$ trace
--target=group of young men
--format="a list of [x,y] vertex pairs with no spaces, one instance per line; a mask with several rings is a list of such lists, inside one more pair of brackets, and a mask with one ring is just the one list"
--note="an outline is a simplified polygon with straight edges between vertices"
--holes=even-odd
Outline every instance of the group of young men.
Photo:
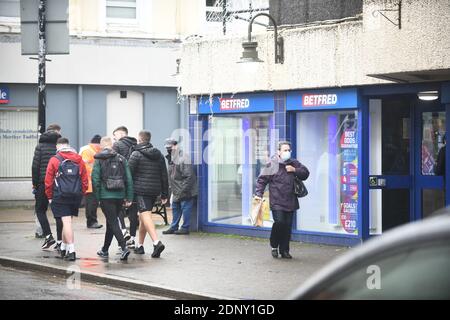
[[[82,148],[79,155],[70,145],[67,138],[61,137],[61,126],[52,123],[41,136],[35,150],[32,168],[33,191],[36,201],[35,211],[45,239],[42,249],[48,249],[53,245],[64,260],[76,261],[72,217],[77,216],[81,201],[85,198],[87,228],[101,228],[97,221],[96,210],[100,206],[106,218],[106,231],[103,245],[96,255],[107,259],[110,245],[115,236],[120,248],[120,260],[127,260],[132,248],[135,254],[145,254],[143,245],[147,232],[153,241],[152,257],[158,258],[166,247],[159,239],[152,218],[152,210],[159,197],[162,205],[166,205],[169,199],[169,181],[172,195],[173,221],[170,227],[164,234],[189,234],[189,223],[194,198],[197,190],[195,174],[189,160],[178,147],[178,142],[170,138],[166,140],[167,157],[150,143],[151,135],[149,131],[140,131],[137,139],[128,136],[128,129],[122,126],[113,131],[114,140],[110,137],[93,136],[90,144]],[[56,222],[57,240],[53,237],[46,214],[49,204]],[[125,215],[129,219],[130,225],[128,233],[125,223]],[[179,229],[180,217],[183,217],[183,226]],[[166,157],[170,168],[166,167]]]

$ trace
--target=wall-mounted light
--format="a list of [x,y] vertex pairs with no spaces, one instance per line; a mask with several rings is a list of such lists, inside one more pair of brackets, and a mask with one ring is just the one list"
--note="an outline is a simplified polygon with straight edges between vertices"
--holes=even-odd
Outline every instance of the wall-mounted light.
[[418,93],[418,97],[420,100],[429,101],[435,100],[439,98],[439,92],[437,91],[423,91]]
[[252,25],[255,19],[259,16],[267,16],[272,22],[274,26],[274,31],[275,53],[274,51],[275,59],[275,64],[280,63],[281,65],[284,61],[284,47],[283,38],[278,36],[276,23],[273,17],[266,13],[259,13],[252,18],[249,23],[248,32],[248,41],[242,43],[243,51],[242,56],[238,62],[238,63],[251,62],[264,62],[258,58],[258,54],[256,49],[258,44],[259,43],[251,41]]

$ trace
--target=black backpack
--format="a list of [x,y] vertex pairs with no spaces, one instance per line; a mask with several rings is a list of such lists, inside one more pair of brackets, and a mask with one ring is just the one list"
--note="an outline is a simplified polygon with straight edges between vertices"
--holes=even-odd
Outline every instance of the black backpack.
[[125,167],[124,161],[125,161],[124,157],[123,157],[118,154],[113,157],[111,157],[101,161],[101,172],[102,180],[106,189],[112,191],[119,191],[125,189],[126,184]]
[[60,155],[58,154],[54,156],[60,161],[54,182],[54,199],[66,198],[74,198],[82,196],[82,187],[80,173],[80,168],[78,164],[69,159],[65,159]]

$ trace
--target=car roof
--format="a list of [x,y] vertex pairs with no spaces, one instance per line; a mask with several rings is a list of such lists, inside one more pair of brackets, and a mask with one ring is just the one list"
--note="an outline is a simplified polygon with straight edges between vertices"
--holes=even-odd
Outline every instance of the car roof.
[[308,279],[287,298],[290,299],[297,299],[301,298],[315,290],[317,286],[324,283],[341,270],[348,271],[350,267],[375,256],[405,247],[410,247],[427,243],[441,241],[450,243],[450,209],[444,209],[437,212],[435,216],[418,221],[409,223],[386,232],[379,236],[370,239],[361,245],[352,249],[347,253],[337,258],[314,274]]

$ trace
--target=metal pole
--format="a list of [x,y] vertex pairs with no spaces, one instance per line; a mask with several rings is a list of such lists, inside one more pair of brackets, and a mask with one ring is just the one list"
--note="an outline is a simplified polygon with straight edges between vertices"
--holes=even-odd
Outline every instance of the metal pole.
[[223,30],[223,34],[226,35],[226,20],[228,16],[228,13],[226,12],[227,4],[226,0],[223,0],[222,5],[222,16]]
[[45,58],[46,52],[45,20],[46,0],[39,0],[39,9],[38,25],[39,31],[38,35],[39,41],[39,47],[38,58],[39,62],[38,73],[38,130],[41,134],[45,132],[46,124],[46,64],[45,66],[46,60]]

